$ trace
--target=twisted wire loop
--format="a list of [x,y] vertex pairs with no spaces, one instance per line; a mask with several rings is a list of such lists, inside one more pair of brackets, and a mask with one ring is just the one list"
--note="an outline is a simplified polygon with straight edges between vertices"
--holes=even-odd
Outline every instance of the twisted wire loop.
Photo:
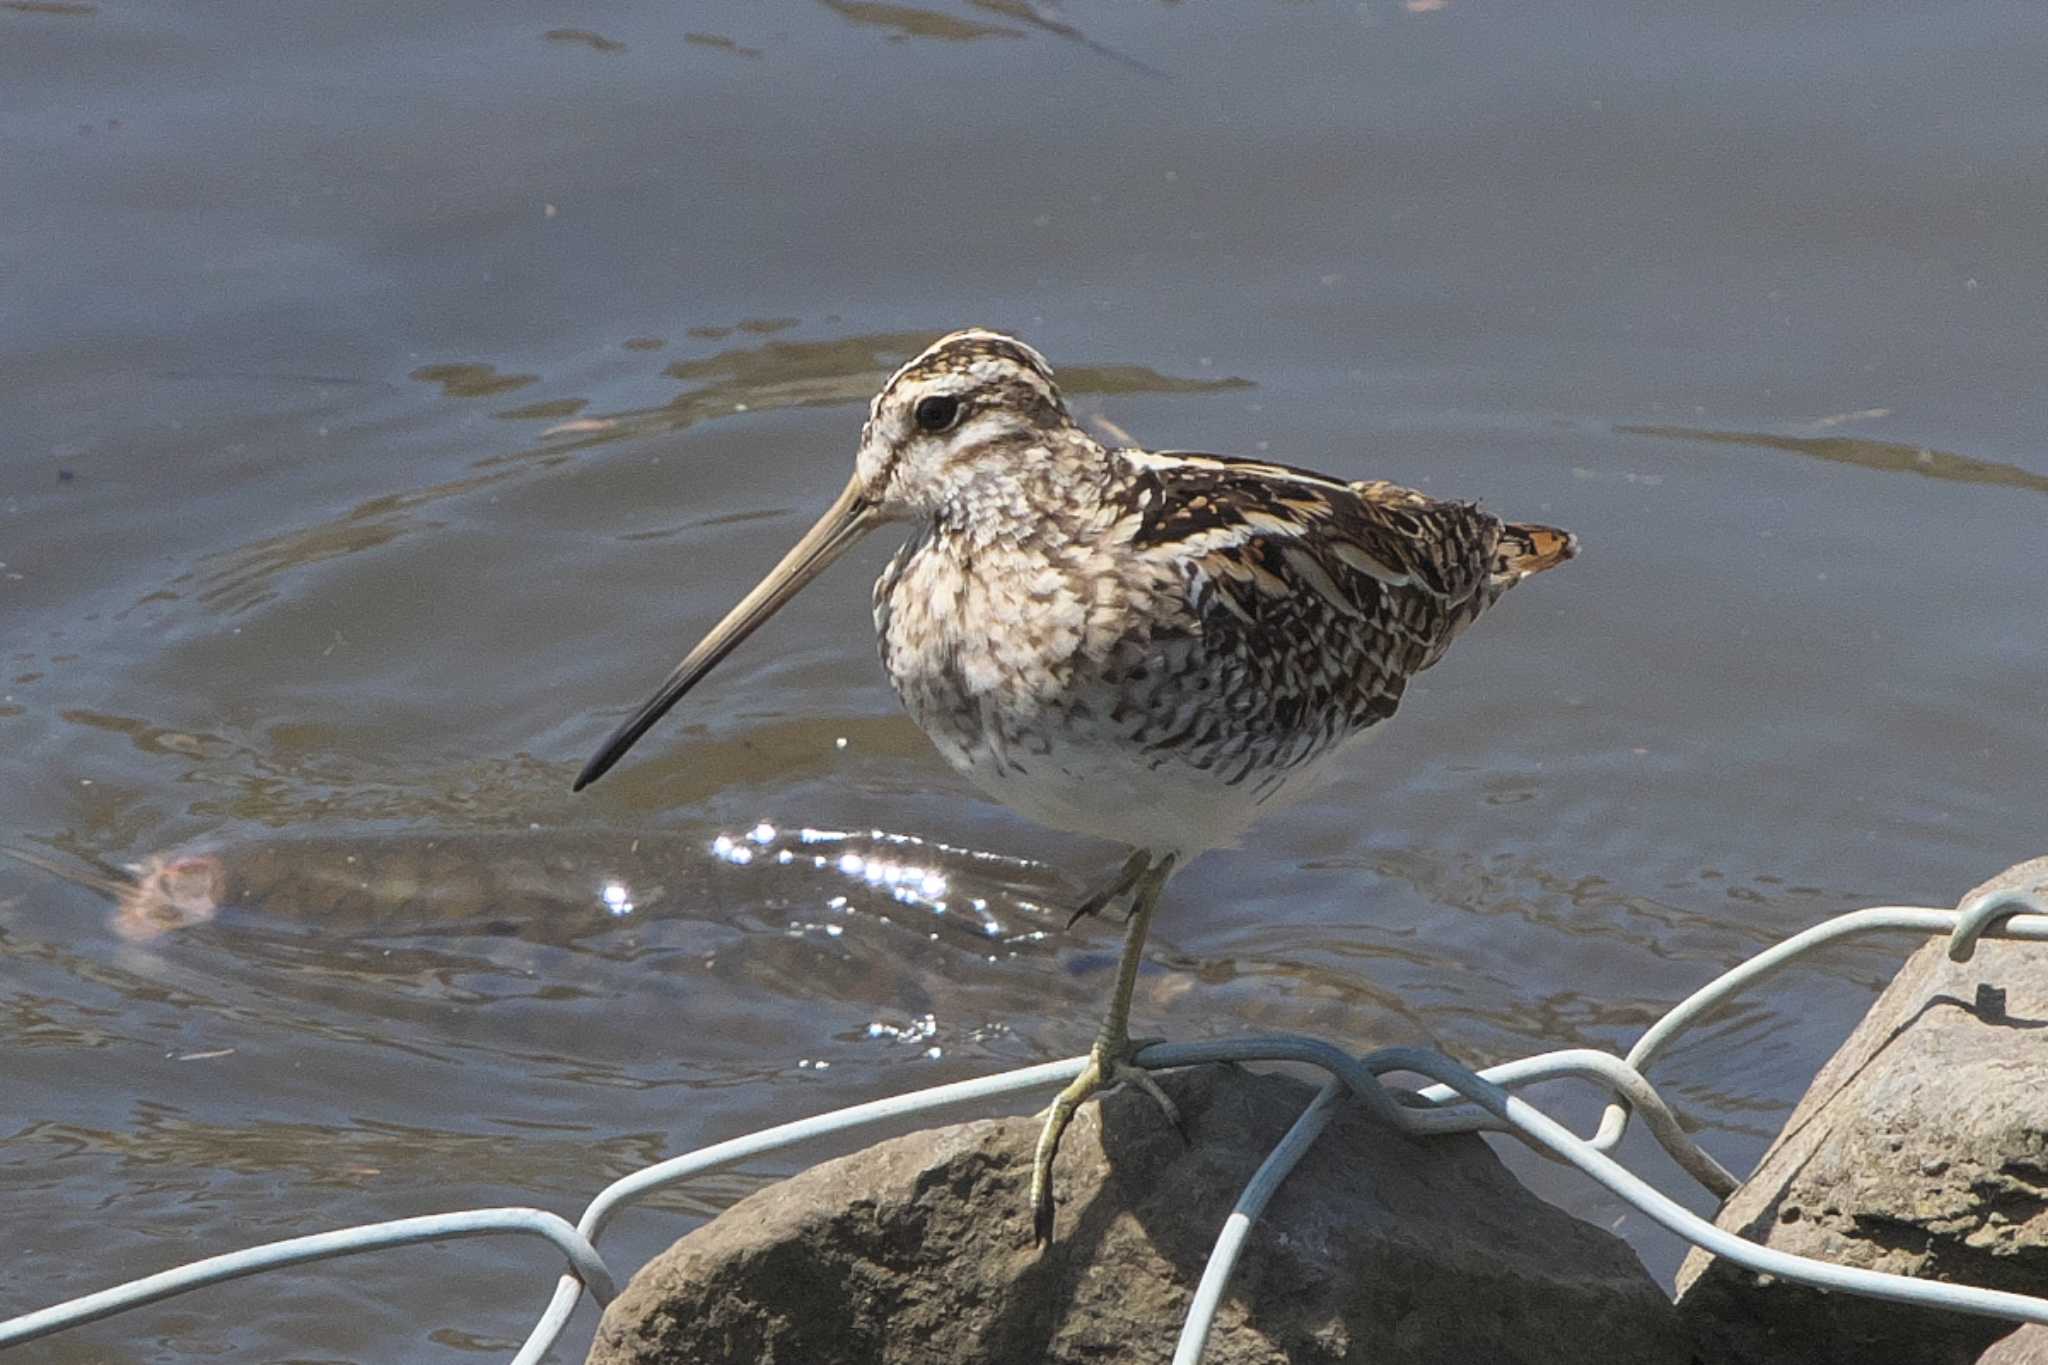
[[[1640,1074],[1686,1028],[1736,994],[1814,950],[1841,939],[1881,933],[1950,934],[1950,955],[1958,961],[1967,960],[1982,934],[2025,941],[2048,941],[2048,909],[2030,894],[2023,898],[2042,913],[2012,916],[2003,910],[2008,897],[1985,898],[1985,904],[1961,911],[1895,906],[1869,908],[1833,917],[1786,940],[1734,967],[1687,997],[1646,1030],[1627,1055],[1626,1064]],[[1611,1151],[1624,1134],[1628,1110],[1619,1103],[1609,1103],[1591,1143],[1598,1150]]]
[[1980,937],[1995,925],[2022,914],[2048,915],[2048,898],[2033,890],[2004,890],[1973,894],[1959,906],[1954,927],[1950,935],[1948,955],[1952,961],[1959,963],[1970,960]]
[[[2048,904],[2033,892],[1999,892],[1969,899],[1956,911],[1890,906],[1852,912],[1821,923],[1743,962],[1683,1000],[1645,1032],[1624,1059],[1590,1049],[1561,1050],[1474,1071],[1437,1052],[1403,1046],[1356,1057],[1321,1039],[1281,1036],[1147,1046],[1135,1058],[1140,1066],[1166,1068],[1213,1062],[1288,1061],[1320,1067],[1330,1077],[1249,1181],[1226,1220],[1190,1304],[1173,1359],[1176,1365],[1196,1365],[1253,1222],[1346,1099],[1363,1104],[1378,1120],[1415,1135],[1498,1130],[1576,1169],[1677,1236],[1747,1269],[1821,1288],[1939,1309],[2048,1325],[2048,1299],[1841,1266],[1764,1247],[1716,1227],[1643,1181],[1610,1157],[1634,1112],[1684,1172],[1717,1197],[1730,1194],[1739,1181],[1686,1135],[1677,1117],[1643,1073],[1683,1030],[1736,994],[1805,955],[1843,938],[1882,933],[1948,935],[1950,957],[1966,961],[1983,936],[2048,943]],[[603,1307],[617,1289],[594,1244],[616,1212],[660,1189],[822,1136],[947,1107],[1066,1084],[1089,1060],[1077,1057],[856,1105],[735,1138],[650,1166],[612,1183],[591,1200],[573,1229],[558,1215],[531,1208],[486,1209],[410,1218],[302,1237],[202,1260],[0,1323],[0,1349],[182,1293],[262,1271],[389,1247],[500,1233],[539,1235],[555,1245],[570,1265],[513,1364],[536,1365],[555,1347],[585,1289]],[[1567,1076],[1593,1082],[1611,1096],[1595,1134],[1582,1139],[1508,1089]],[[1394,1089],[1380,1079],[1399,1072],[1433,1082],[1420,1090]]]

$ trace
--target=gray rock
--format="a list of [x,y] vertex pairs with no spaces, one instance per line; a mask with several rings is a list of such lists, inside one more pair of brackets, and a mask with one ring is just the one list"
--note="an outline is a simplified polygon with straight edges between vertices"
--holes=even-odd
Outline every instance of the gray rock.
[[[1148,1099],[1125,1089],[1085,1108],[1067,1135],[1057,1171],[1061,1205],[1051,1250],[1033,1247],[1025,1195],[1038,1122],[1028,1116],[979,1121],[908,1135],[814,1168],[747,1198],[646,1265],[603,1317],[590,1365],[761,1362],[765,1365],[970,1365],[974,1362],[1167,1362],[1212,1243],[1242,1186],[1313,1093],[1295,1079],[1211,1066],[1160,1077],[1189,1123],[1185,1146]],[[1386,1131],[1352,1107],[1326,1131],[1254,1228],[1210,1340],[1205,1365],[1295,1362],[1584,1362],[1592,1359],[1682,1365],[1692,1360],[1667,1299],[1624,1243],[1534,1198],[1477,1138],[1416,1141]]]
[[[1718,1225],[1779,1249],[1861,1267],[2036,1294],[2048,1289],[2048,946],[1983,940],[1971,962],[1952,963],[1939,939],[1917,950],[1816,1079],[1759,1167],[1722,1209]],[[1829,1294],[1750,1274],[1695,1249],[1678,1275],[1680,1312],[1713,1362],[1885,1362],[1889,1365],[1967,1365],[2013,1328],[2011,1323]],[[1976,890],[2048,888],[2048,857],[2016,866]]]
[[2030,1324],[2021,1327],[1992,1346],[1978,1359],[1977,1365],[2048,1365],[2048,1327]]

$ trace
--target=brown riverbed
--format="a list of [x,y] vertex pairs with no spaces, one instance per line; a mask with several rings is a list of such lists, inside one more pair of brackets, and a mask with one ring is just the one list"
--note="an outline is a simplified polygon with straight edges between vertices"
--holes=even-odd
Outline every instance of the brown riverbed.
[[[746,646],[629,767],[575,799],[567,785],[589,749],[842,484],[867,393],[922,338],[972,322],[1024,333],[1072,380],[1077,409],[1159,445],[1203,447],[1406,481],[1580,532],[1582,560],[1516,593],[1453,653],[1343,781],[1176,879],[1134,1022],[1175,1038],[1298,1028],[1354,1045],[1427,1040],[1478,1063],[1574,1043],[1614,1047],[1713,972],[1827,913],[1877,901],[1940,902],[2048,843],[2048,529],[2048,256],[2039,227],[2048,31],[2020,0],[1902,16],[1895,6],[1405,4],[1034,10],[1007,4],[758,6],[179,8],[97,1],[0,6],[0,171],[10,189],[0,314],[0,842],[110,869],[174,849],[390,855],[411,840],[468,840],[472,868],[644,833],[666,837],[669,895],[623,916],[571,875],[520,913],[361,924],[314,895],[272,896],[158,936],[120,935],[100,891],[0,862],[0,1212],[10,1230],[2,1314],[251,1241],[472,1204],[535,1203],[564,1212],[634,1164],[816,1110],[1085,1048],[1113,965],[1118,929],[1048,908],[1115,852],[1032,829],[967,790],[900,715],[874,664],[865,594],[886,546],[861,552]],[[553,1281],[545,1251],[470,1242],[209,1291],[35,1347],[58,1365],[198,1358],[453,1361],[510,1352]],[[1657,1073],[1712,1152],[1745,1168],[1895,961],[1882,947],[1848,949],[1731,1009]],[[832,863],[729,857],[762,824],[923,838],[1001,930],[959,933]],[[761,1162],[623,1219],[606,1247],[626,1266],[796,1159]],[[1660,1274],[1679,1249],[1563,1172],[1520,1162],[1546,1195],[1627,1236]],[[1597,1103],[1564,1087],[1545,1100],[1583,1123]]]

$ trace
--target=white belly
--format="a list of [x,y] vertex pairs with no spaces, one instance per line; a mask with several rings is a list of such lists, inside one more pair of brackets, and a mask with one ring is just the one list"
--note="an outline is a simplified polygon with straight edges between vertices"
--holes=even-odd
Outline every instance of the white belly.
[[1204,770],[1178,755],[1156,753],[1097,734],[1063,728],[1047,745],[1028,732],[1021,743],[972,742],[948,724],[924,725],[942,755],[982,791],[1039,824],[1157,851],[1173,851],[1185,860],[1211,848],[1233,846],[1258,820],[1307,796],[1342,769],[1342,755],[1358,748],[1375,732],[1368,730],[1283,773],[1252,772],[1234,784],[1224,764]]

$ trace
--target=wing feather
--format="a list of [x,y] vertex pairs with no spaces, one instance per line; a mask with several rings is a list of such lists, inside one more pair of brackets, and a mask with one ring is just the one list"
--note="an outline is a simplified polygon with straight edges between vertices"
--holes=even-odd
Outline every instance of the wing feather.
[[1198,542],[1205,556],[1237,556],[1261,574],[1258,586],[1270,590],[1273,567],[1255,547],[1270,545],[1288,551],[1281,559],[1295,580],[1340,609],[1354,610],[1380,595],[1367,582],[1391,589],[1413,588],[1450,603],[1467,599],[1494,573],[1504,524],[1470,503],[1441,501],[1385,481],[1351,483],[1282,465],[1201,454],[1124,451],[1119,453],[1148,476],[1139,481],[1148,491],[1135,541],[1141,545]]

